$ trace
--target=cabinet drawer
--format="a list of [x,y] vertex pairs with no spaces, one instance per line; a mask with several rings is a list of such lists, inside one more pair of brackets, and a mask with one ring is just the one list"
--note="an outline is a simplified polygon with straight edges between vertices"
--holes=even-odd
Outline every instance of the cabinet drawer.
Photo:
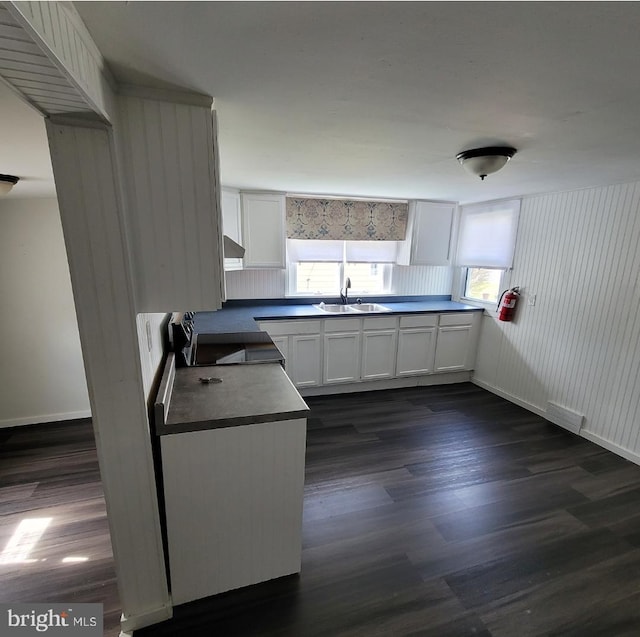
[[295,321],[261,321],[258,326],[272,336],[306,334],[319,334],[321,321],[317,320],[299,320]]
[[392,329],[396,328],[396,324],[397,318],[394,316],[387,316],[383,317],[371,317],[363,319],[363,330],[377,330]]
[[474,313],[470,312],[461,312],[453,314],[446,314],[440,315],[439,324],[441,326],[470,325],[472,325],[474,320]]
[[353,318],[345,318],[325,319],[324,326],[325,333],[348,332],[359,331],[362,319],[358,318]]
[[435,327],[438,323],[438,315],[434,314],[419,314],[421,315],[400,316],[400,328],[425,327]]

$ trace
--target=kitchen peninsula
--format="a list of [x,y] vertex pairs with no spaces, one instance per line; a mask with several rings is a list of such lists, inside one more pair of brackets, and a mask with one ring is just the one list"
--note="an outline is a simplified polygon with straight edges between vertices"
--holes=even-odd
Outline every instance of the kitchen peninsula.
[[299,572],[301,561],[301,539],[307,407],[279,363],[176,368],[171,353],[166,364],[156,404],[156,432],[160,437],[172,599],[174,605],[267,580]]

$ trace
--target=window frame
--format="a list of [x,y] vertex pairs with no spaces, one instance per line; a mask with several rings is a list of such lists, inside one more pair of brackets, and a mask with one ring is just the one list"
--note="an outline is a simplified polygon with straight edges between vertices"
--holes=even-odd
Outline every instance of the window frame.
[[[287,254],[286,267],[286,298],[298,298],[311,297],[309,298],[339,297],[341,292],[340,288],[328,293],[310,293],[304,291],[300,292],[296,290],[298,261],[290,261],[288,252]],[[393,263],[374,263],[379,267],[383,268],[383,284],[385,292],[362,292],[353,289],[349,290],[349,295],[357,298],[359,295],[371,297],[393,296]],[[346,250],[343,246],[343,252],[342,261],[330,261],[326,263],[339,263],[339,280],[343,283],[346,277],[349,276],[348,267],[349,263],[346,259]]]
[[[460,299],[466,303],[481,306],[487,308],[491,308],[496,307],[501,293],[508,286],[506,282],[509,277],[510,279],[510,270],[506,270],[501,268],[488,268],[466,267],[461,267],[460,288]],[[499,270],[501,273],[498,288],[498,299],[494,301],[480,299],[473,297],[467,295],[467,282],[472,269],[478,269]]]

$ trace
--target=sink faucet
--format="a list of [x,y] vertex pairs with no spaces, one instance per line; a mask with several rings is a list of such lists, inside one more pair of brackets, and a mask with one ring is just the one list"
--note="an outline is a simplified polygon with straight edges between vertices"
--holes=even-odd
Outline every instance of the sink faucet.
[[342,292],[342,288],[340,291],[340,295],[341,301],[344,305],[348,304],[348,291],[351,287],[351,282],[349,277],[347,277],[345,281],[344,294]]

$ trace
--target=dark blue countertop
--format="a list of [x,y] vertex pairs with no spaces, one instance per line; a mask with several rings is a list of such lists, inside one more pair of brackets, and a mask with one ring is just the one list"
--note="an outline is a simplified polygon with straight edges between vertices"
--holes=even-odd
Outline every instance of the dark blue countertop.
[[[398,314],[482,311],[484,309],[449,300],[451,297],[385,297],[367,298],[365,302],[377,302],[389,308],[391,312],[361,312],[336,315],[314,308],[313,304],[319,304],[321,300],[309,300],[305,299],[304,303],[297,299],[241,301],[230,301],[224,304],[222,309],[214,312],[196,312],[194,320],[195,331],[199,333],[224,333],[260,331],[256,321],[278,319],[302,319],[335,318]],[[326,303],[335,303],[334,299],[325,299]]]

